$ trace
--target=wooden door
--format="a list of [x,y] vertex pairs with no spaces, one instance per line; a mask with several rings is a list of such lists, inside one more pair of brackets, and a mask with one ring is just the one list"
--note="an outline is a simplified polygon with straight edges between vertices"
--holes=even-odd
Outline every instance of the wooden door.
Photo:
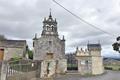
[[53,53],[47,53],[47,59],[53,59]]
[[0,60],[3,60],[4,56],[4,49],[0,49]]

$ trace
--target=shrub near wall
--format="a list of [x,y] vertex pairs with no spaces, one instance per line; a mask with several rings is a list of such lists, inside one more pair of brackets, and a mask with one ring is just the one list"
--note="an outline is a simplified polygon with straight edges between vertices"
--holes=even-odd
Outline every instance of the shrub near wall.
[[104,67],[106,70],[111,70],[120,71],[120,66],[108,66]]
[[112,67],[103,67],[107,70],[112,70]]

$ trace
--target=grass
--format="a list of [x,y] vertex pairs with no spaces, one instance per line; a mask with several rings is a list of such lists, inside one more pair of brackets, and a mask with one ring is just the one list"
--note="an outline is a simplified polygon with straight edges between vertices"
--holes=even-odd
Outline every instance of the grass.
[[76,64],[67,64],[67,67],[78,67],[78,65]]
[[120,71],[120,65],[105,65],[105,69],[109,69],[117,71]]

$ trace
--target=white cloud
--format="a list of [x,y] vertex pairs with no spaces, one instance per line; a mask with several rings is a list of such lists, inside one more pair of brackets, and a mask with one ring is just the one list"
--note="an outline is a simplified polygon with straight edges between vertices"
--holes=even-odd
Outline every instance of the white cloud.
[[[106,36],[106,34],[98,30],[97,30],[82,22],[77,19],[70,14],[59,6],[50,0],[0,0],[0,34],[3,34],[10,38],[25,39],[26,39],[31,47],[32,43],[32,37],[33,39],[35,33],[38,33],[40,36],[42,29],[42,21],[44,17],[48,16],[49,12],[49,8],[52,8],[52,13],[53,17],[57,18],[58,24],[58,28],[60,36],[65,35],[66,41],[66,52],[73,51],[74,51],[76,46],[82,46],[87,44],[88,40],[92,42],[96,42],[100,39],[104,49],[103,52],[105,55],[110,53],[106,53],[108,52],[113,53],[111,50],[113,49],[111,48],[107,48],[104,46],[111,46],[115,39],[114,37]],[[120,15],[120,0],[93,0],[95,1],[87,0],[74,0],[76,1],[68,0],[55,0],[57,1],[71,11],[85,20],[110,33],[116,35],[116,38],[120,33],[120,21],[119,17],[120,19],[119,13]]]

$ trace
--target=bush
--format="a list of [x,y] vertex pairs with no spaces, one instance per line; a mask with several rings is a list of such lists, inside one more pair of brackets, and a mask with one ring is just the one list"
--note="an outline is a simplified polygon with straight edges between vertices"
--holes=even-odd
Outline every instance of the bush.
[[113,68],[111,67],[105,67],[106,70],[113,70]]
[[119,69],[120,71],[120,68]]
[[67,70],[78,70],[78,67],[67,67]]

